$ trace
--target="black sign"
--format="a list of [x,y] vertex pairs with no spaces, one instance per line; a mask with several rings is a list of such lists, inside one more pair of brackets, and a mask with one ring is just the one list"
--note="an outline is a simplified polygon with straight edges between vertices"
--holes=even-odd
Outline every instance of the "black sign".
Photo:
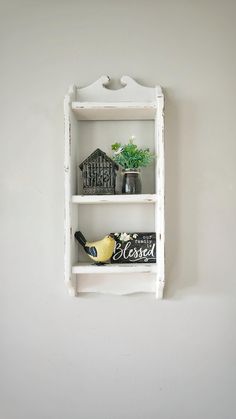
[[156,233],[138,233],[113,233],[116,240],[116,246],[113,254],[111,259],[111,263],[156,263]]

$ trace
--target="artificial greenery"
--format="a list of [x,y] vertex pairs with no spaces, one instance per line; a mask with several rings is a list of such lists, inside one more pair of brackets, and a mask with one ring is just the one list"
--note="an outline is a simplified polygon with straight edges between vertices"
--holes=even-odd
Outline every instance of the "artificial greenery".
[[147,166],[151,163],[155,156],[155,155],[150,152],[148,148],[144,149],[136,147],[138,146],[133,142],[133,138],[130,138],[128,144],[124,145],[118,142],[112,144],[112,150],[114,151],[113,160],[125,169],[136,169]]

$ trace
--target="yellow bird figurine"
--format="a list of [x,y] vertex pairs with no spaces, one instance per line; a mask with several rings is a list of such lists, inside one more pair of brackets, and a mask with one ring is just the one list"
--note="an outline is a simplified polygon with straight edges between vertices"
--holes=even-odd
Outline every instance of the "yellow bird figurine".
[[85,238],[82,233],[79,231],[74,234],[76,239],[81,245],[84,249],[87,254],[91,259],[95,261],[95,264],[99,265],[103,265],[104,263],[110,259],[114,251],[116,242],[112,234],[105,236],[102,240],[93,242],[87,242]]

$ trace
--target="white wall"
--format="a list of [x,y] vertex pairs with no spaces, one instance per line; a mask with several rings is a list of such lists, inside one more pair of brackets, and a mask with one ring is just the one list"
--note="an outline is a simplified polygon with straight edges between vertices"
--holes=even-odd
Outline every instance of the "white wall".
[[[1,338],[0,353],[1,365],[0,419],[233,419],[236,413],[235,392],[235,206],[235,89],[236,58],[235,53],[235,1],[199,0],[73,1],[1,0],[1,7],[1,147],[0,177],[1,187],[1,283]],[[142,83],[152,86],[158,83],[164,87],[166,96],[166,154],[167,280],[166,299],[159,303],[150,296],[69,298],[63,283],[63,97],[69,85],[75,81],[82,86],[95,81],[103,73],[117,79],[123,74],[128,74]]]

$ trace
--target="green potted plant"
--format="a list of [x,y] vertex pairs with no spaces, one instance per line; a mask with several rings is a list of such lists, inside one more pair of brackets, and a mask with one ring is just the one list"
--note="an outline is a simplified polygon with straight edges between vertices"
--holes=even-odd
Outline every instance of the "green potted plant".
[[146,167],[154,160],[155,156],[148,148],[144,149],[138,147],[134,142],[134,135],[129,140],[128,144],[124,145],[118,142],[112,144],[113,156],[113,160],[123,168],[122,173],[123,173],[122,194],[140,194],[142,190],[142,186],[140,176],[140,170],[142,167]]

